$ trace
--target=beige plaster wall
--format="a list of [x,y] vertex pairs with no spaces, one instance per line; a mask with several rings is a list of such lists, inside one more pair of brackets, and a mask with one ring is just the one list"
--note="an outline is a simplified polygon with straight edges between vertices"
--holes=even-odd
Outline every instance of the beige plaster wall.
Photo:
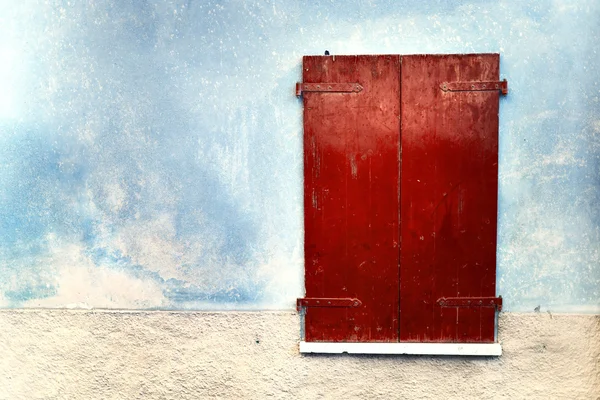
[[192,399],[215,398],[250,399],[280,398],[303,399],[422,399],[500,399],[505,398],[552,399],[600,399],[600,315],[501,314],[499,337],[505,350],[501,358],[473,358],[402,356],[303,356],[298,353],[298,316],[291,312],[139,312],[46,310],[0,310],[0,399]]

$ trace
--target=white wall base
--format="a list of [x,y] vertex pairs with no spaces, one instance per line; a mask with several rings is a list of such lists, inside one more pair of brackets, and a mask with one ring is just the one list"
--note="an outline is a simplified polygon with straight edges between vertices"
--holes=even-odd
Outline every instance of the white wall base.
[[485,399],[597,399],[600,390],[600,315],[570,315],[541,313],[519,314],[504,312],[499,314],[498,335],[502,348],[502,357],[341,355],[337,354],[309,355],[299,353],[299,335],[300,317],[295,311],[271,312],[176,312],[53,310],[0,310],[0,400],[68,399],[73,400],[135,399],[151,400],[242,399],[406,399],[433,399],[456,400]]
[[471,356],[499,356],[503,353],[500,343],[354,343],[332,342],[309,342],[301,341],[299,347],[300,353],[319,353],[338,354],[342,353],[355,354],[396,354],[419,355],[448,355]]

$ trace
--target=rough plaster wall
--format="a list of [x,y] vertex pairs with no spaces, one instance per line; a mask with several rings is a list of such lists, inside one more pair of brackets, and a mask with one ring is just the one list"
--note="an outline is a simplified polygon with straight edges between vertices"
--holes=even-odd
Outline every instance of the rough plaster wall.
[[303,356],[298,353],[298,316],[291,312],[129,312],[24,310],[0,311],[0,399],[100,399],[299,398],[358,399],[373,398],[496,399],[500,398],[559,399],[597,399],[600,395],[600,316],[585,315],[515,314],[501,314],[499,337],[505,350],[501,358],[474,358],[401,356]]

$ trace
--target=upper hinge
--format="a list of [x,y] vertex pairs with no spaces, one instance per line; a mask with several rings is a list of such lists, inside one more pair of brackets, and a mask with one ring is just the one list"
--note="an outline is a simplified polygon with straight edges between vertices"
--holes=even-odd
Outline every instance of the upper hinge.
[[297,298],[297,310],[300,311],[302,307],[358,307],[362,305],[362,303],[359,299],[355,298]]
[[508,83],[506,79],[502,81],[475,81],[453,82],[444,82],[440,84],[440,88],[445,92],[466,91],[500,91],[504,95],[508,94]]
[[442,307],[465,307],[469,308],[484,307],[488,307],[495,308],[499,311],[503,310],[502,309],[502,297],[501,296],[497,297],[443,297],[437,300],[438,305]]
[[301,96],[303,92],[359,92],[363,90],[363,87],[358,83],[296,83],[296,96],[299,97]]

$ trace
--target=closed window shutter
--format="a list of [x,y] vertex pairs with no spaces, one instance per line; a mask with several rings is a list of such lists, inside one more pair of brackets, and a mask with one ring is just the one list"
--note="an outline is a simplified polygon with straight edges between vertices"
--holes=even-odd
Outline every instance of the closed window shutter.
[[[445,91],[439,86],[445,83],[495,81],[499,80],[499,57],[495,55],[403,56],[401,72],[402,92],[401,145],[402,149],[401,176],[401,236],[402,246],[400,264],[400,340],[422,342],[494,342],[495,308],[480,306],[477,297],[495,297],[498,158],[498,91]],[[471,307],[443,307],[438,303],[441,298],[465,298],[466,305],[471,300]]]
[[339,56],[335,57],[303,57],[303,85],[314,83],[328,91],[328,83],[359,83],[363,89],[358,92],[305,91],[303,95],[304,107],[304,143],[305,267],[306,298],[355,298],[362,302],[361,307],[306,307],[305,320],[305,337],[307,341],[386,342],[398,340],[398,278],[399,241],[398,218],[398,164],[400,100],[399,56]]
[[[498,118],[498,91],[481,88],[482,82],[498,82],[499,58],[497,54],[444,56],[306,56],[303,60],[303,83],[298,85],[296,94],[302,94],[304,106],[304,196],[305,218],[305,298],[298,300],[304,316],[304,339],[308,341],[341,342],[493,342],[495,317],[495,268]],[[470,82],[478,82],[474,90]]]

